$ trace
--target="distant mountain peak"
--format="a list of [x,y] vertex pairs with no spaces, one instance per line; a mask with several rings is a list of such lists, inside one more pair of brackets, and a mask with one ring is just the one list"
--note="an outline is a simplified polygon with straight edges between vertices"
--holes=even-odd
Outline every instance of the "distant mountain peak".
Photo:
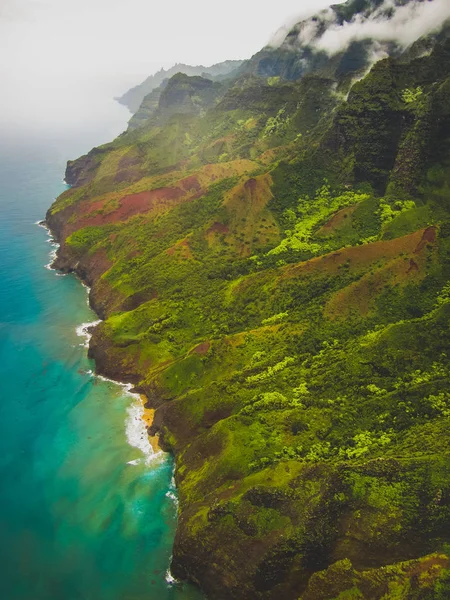
[[172,67],[167,70],[163,68],[156,73],[148,77],[140,84],[132,88],[120,97],[116,98],[118,102],[128,107],[133,114],[137,112],[141,104],[145,97],[162,84],[165,80],[170,78],[179,73],[191,76],[200,76],[211,79],[224,77],[242,65],[243,61],[237,60],[229,60],[206,67],[202,65],[197,66],[193,66],[182,63],[177,63]]

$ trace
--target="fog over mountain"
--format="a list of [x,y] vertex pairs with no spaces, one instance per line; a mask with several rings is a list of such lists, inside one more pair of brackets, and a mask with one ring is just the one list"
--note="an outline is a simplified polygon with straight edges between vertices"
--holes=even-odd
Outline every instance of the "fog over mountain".
[[[367,15],[357,15],[352,21],[341,24],[334,22],[315,42],[315,47],[332,54],[345,50],[351,42],[369,39],[380,42],[395,42],[401,46],[406,47],[422,36],[438,30],[446,20],[450,18],[450,3],[446,0],[438,0],[414,1],[402,6],[393,0],[385,0],[381,5]],[[332,16],[332,10],[328,9],[325,14]]]
[[[434,30],[450,16],[449,0],[368,1],[356,5],[368,7],[354,15],[346,3],[328,8],[328,0],[298,2],[294,0],[281,0],[276,7],[259,3],[255,0],[243,4],[233,0],[224,6],[212,8],[203,0],[197,0],[189,5],[179,2],[154,6],[143,0],[131,0],[125,4],[118,0],[81,0],[75,4],[66,0],[3,0],[0,7],[0,50],[4,59],[0,65],[2,92],[0,99],[0,131],[8,143],[53,137],[57,145],[60,138],[88,132],[95,144],[106,140],[121,132],[128,117],[126,109],[112,100],[162,68],[169,69],[179,62],[190,65],[210,65],[228,60],[248,59],[266,45],[269,39],[272,47],[299,53],[296,68],[285,74],[290,78],[296,78],[305,70],[299,67],[305,47],[314,53],[338,53],[356,41],[371,38],[373,58],[385,56],[386,46],[394,42],[404,47],[425,33]],[[99,121],[105,133],[98,133]],[[272,35],[283,21],[285,26]],[[271,75],[262,69],[258,74]]]
[[[0,4],[0,78],[2,89],[0,100],[0,129],[2,136],[17,141],[21,136],[26,143],[33,137],[78,135],[80,131],[88,132],[96,128],[99,120],[110,120],[110,132],[92,141],[92,145],[111,138],[123,129],[128,116],[127,110],[112,100],[162,68],[169,68],[178,62],[196,65],[209,65],[231,59],[246,59],[261,48],[280,25],[289,17],[298,12],[298,0],[280,0],[276,6],[263,6],[256,0],[243,3],[235,0],[213,7],[204,0],[190,2],[150,3],[146,0],[80,0],[75,3],[70,0],[3,0]],[[320,0],[318,7],[323,8],[328,4],[327,0]],[[304,5],[317,7],[317,2],[309,0]]]
[[364,3],[355,3],[337,4],[311,15],[306,16],[297,22],[283,27],[275,34],[269,45],[273,47],[293,48],[307,46],[324,51],[331,55],[345,51],[352,42],[366,40],[383,43],[393,42],[405,48],[421,37],[439,29],[446,20],[450,18],[450,2],[446,0],[370,0]]

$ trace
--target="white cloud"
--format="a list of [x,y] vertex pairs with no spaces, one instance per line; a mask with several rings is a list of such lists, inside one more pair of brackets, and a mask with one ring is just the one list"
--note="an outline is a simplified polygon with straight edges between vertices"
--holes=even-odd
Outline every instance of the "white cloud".
[[383,4],[370,18],[366,19],[362,16],[357,16],[351,23],[346,23],[341,26],[337,24],[328,28],[324,34],[315,42],[314,46],[331,54],[335,54],[346,49],[351,42],[370,38],[380,42],[387,42],[394,41],[405,48],[422,36],[440,28],[445,20],[450,18],[450,0],[426,0],[422,2],[412,2],[404,6],[396,7],[393,16],[388,20],[383,11],[393,6],[392,0],[386,0]]
[[322,15],[328,11],[326,10],[319,10],[329,6],[330,2],[329,0],[324,0],[322,1],[318,1],[311,3],[307,6],[305,6],[303,12],[294,14],[288,19],[284,23],[271,37],[268,45],[275,48],[280,46],[294,26],[302,22],[306,22],[320,11]]

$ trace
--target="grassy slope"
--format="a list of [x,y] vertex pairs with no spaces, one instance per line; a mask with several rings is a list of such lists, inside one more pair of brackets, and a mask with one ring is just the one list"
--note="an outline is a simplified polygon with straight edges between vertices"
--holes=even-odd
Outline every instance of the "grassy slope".
[[[448,558],[436,554],[417,563],[398,562],[448,550],[450,513],[450,404],[448,354],[450,350],[450,158],[449,47],[442,46],[430,56],[405,65],[389,59],[378,64],[364,80],[354,86],[346,103],[334,94],[331,81],[309,77],[294,85],[248,78],[228,91],[222,102],[203,117],[182,114],[163,121],[153,118],[145,128],[124,135],[70,167],[81,172],[75,186],[56,200],[47,219],[63,240],[58,266],[75,269],[93,283],[92,297],[96,309],[107,318],[95,331],[90,348],[102,372],[137,383],[157,409],[155,424],[177,459],[176,477],[180,496],[180,519],[174,551],[174,573],[198,582],[213,598],[331,598],[394,598],[448,598]],[[399,563],[385,571],[378,567]]]

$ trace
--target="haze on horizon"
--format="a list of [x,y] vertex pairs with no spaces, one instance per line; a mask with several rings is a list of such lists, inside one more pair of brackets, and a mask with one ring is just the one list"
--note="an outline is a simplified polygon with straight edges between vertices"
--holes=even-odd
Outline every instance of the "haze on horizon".
[[0,6],[0,50],[2,58],[0,73],[2,92],[0,96],[0,134],[3,139],[16,140],[22,136],[28,139],[45,135],[58,138],[96,128],[99,119],[110,119],[111,130],[102,134],[111,137],[119,133],[128,116],[127,110],[111,100],[162,67],[169,67],[178,62],[209,65],[229,59],[246,59],[263,47],[281,25],[330,5],[330,0],[280,0],[276,3],[262,3],[257,0],[233,0],[213,5],[205,0],[180,1],[156,3],[144,0],[47,0],[2,0]]

